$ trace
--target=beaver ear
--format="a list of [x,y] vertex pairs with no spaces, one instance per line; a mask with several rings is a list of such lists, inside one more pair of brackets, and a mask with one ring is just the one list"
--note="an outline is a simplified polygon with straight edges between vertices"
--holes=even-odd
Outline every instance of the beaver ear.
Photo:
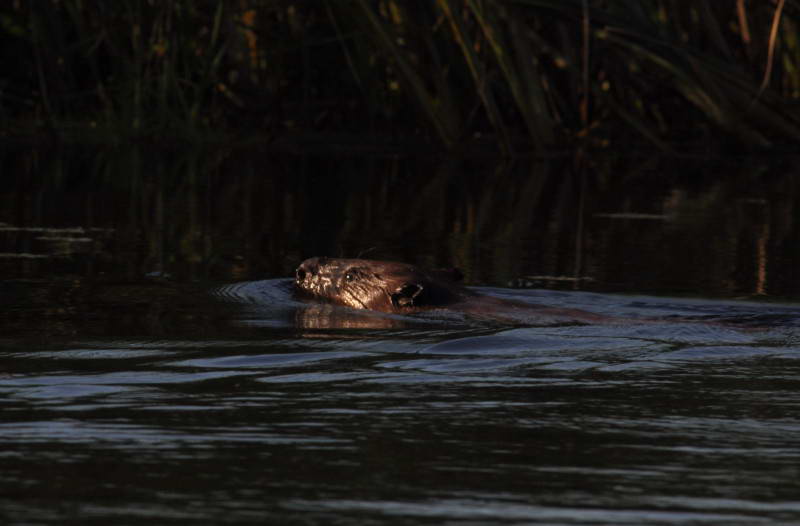
[[407,283],[397,288],[394,293],[391,294],[391,298],[392,304],[396,307],[405,307],[414,306],[415,298],[423,291],[423,286],[417,283]]

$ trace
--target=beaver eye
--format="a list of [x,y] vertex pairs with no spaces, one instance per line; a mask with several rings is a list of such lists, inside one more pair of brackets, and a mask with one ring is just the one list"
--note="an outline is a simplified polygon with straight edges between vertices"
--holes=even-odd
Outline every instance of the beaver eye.
[[355,267],[351,267],[345,271],[344,278],[345,282],[351,282],[355,280],[356,280],[359,275],[359,271],[360,270]]

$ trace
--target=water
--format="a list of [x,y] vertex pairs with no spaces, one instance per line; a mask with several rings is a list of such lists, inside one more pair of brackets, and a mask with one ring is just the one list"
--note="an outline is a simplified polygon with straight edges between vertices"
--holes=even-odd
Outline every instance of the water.
[[[703,180],[707,167],[630,162],[626,173],[601,164],[581,176],[563,172],[569,161],[508,168],[426,161],[345,159],[275,159],[221,152],[156,156],[133,150],[56,156],[39,151],[0,151],[6,176],[0,206],[0,520],[9,525],[101,524],[795,524],[800,522],[800,324],[795,183],[791,170],[731,163],[729,177]],[[583,309],[615,318],[612,323],[582,325],[525,323],[446,312],[394,316],[297,301],[286,276],[308,255],[360,255],[393,258],[434,266],[458,265],[482,293],[549,306]],[[639,178],[656,165],[659,175]]]
[[61,524],[65,522],[160,523],[238,523],[251,522],[367,524],[405,523],[600,524],[791,524],[800,519],[800,417],[799,307],[791,305],[673,299],[574,292],[481,289],[487,293],[560,306],[668,319],[663,323],[622,322],[600,326],[509,327],[436,312],[407,318],[297,303],[291,296],[285,279],[239,283],[209,291],[207,303],[193,306],[195,320],[225,315],[230,329],[208,329],[180,338],[87,338],[80,335],[3,342],[0,504],[8,524]]

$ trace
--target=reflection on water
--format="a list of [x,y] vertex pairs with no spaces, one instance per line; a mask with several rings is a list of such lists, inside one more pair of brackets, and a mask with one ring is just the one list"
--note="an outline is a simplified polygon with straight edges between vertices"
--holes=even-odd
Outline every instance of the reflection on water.
[[[4,153],[6,165],[37,166],[37,172],[9,174],[0,202],[0,262],[4,308],[0,318],[0,510],[5,524],[301,523],[316,524],[791,524],[800,522],[800,306],[794,303],[733,301],[730,294],[796,296],[795,190],[779,167],[764,178],[742,163],[723,182],[703,180],[704,167],[667,170],[667,161],[630,163],[628,176],[609,177],[611,166],[598,164],[587,175],[583,225],[579,225],[575,179],[558,160],[477,173],[480,164],[344,159],[273,160],[225,152],[153,158],[134,150],[56,158],[24,151]],[[435,265],[459,264],[472,282],[522,285],[554,289],[482,288],[484,293],[533,304],[590,311],[614,319],[610,323],[540,327],[444,310],[400,317],[297,301],[286,278],[305,254],[354,255],[374,246],[378,255]],[[79,227],[92,246],[36,240],[44,227]],[[693,291],[722,299],[654,297],[643,291]]]
[[120,276],[133,281],[145,276],[234,281],[291,275],[298,262],[312,255],[351,256],[404,260],[430,267],[455,266],[462,268],[469,283],[612,291],[796,297],[800,286],[794,277],[800,255],[795,207],[799,199],[792,160],[692,160],[652,157],[596,157],[576,168],[571,157],[504,163],[494,160],[387,159],[343,157],[273,157],[254,151],[217,149],[156,152],[134,147],[121,150],[79,148],[56,150],[6,147],[0,154],[4,177],[0,200],[0,268],[6,276],[27,278],[45,275]]
[[[0,509],[18,523],[59,524],[66,520],[219,522],[290,521],[349,524],[404,522],[440,524],[449,521],[562,524],[792,523],[800,518],[797,500],[800,459],[800,346],[796,343],[800,306],[610,295],[592,293],[483,289],[520,300],[622,315],[618,324],[547,327],[507,327],[434,314],[400,317],[295,302],[285,279],[240,283],[215,289],[194,306],[197,319],[207,319],[221,301],[236,308],[226,311],[228,330],[217,328],[213,337],[149,338],[145,322],[138,338],[81,338],[81,333],[44,342],[29,338],[3,342],[0,408],[4,417],[0,425]],[[630,323],[632,314],[663,319],[658,323]],[[755,327],[752,319],[786,321]]]

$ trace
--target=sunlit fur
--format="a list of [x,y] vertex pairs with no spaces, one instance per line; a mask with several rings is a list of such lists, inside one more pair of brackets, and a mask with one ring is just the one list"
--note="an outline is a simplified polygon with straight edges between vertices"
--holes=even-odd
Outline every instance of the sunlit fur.
[[456,269],[440,269],[425,272],[412,265],[397,262],[356,259],[310,258],[302,263],[296,270],[295,286],[300,293],[357,309],[366,309],[391,313],[405,314],[434,309],[454,309],[459,312],[484,319],[503,320],[508,323],[521,323],[543,325],[562,323],[605,323],[615,320],[606,316],[576,309],[557,308],[482,295],[468,289],[459,284],[460,274]]
[[[425,295],[438,289],[429,275],[413,266],[403,263],[355,259],[309,258],[298,267],[296,275],[296,285],[302,291],[313,296],[355,308],[390,312],[403,310],[412,303],[398,303],[398,298],[404,296],[403,291],[425,291]],[[409,300],[407,295],[402,299]]]

